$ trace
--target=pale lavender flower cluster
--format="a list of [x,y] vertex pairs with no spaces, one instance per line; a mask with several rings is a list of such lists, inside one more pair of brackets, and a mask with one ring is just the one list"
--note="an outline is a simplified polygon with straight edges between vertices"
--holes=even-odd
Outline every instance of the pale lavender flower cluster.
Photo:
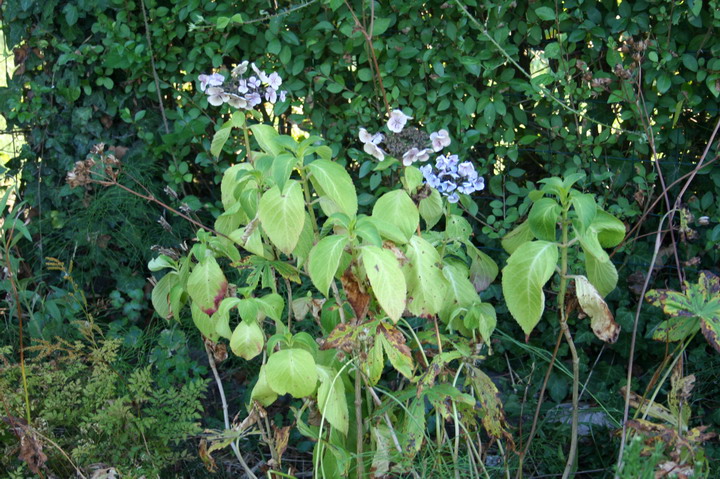
[[261,70],[253,63],[244,61],[232,70],[230,79],[226,80],[224,75],[217,73],[207,75],[203,74],[199,75],[200,89],[208,95],[208,101],[211,105],[218,106],[226,103],[236,108],[248,110],[252,109],[264,101],[274,104],[278,101],[285,101],[287,92],[279,89],[282,84],[282,78],[275,72],[268,75],[265,71]]
[[420,167],[427,185],[438,190],[442,194],[447,197],[450,203],[457,203],[459,199],[458,193],[468,195],[481,190],[485,187],[484,179],[478,175],[473,164],[467,161],[460,163],[457,155],[441,155],[436,160],[434,169],[430,163]]

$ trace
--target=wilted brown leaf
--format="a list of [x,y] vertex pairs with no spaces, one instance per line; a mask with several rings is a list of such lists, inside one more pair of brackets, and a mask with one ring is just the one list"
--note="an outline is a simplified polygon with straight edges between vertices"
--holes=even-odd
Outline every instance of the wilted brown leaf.
[[591,319],[591,327],[596,336],[603,341],[610,343],[614,343],[617,339],[620,331],[620,326],[615,322],[612,314],[602,297],[591,283],[583,275],[575,278],[576,295],[579,303],[582,309]]
[[217,466],[214,460],[208,451],[207,446],[207,442],[205,439],[201,439],[199,446],[199,456],[206,468],[209,472],[213,473],[217,470]]
[[20,450],[17,457],[28,464],[28,468],[34,473],[40,475],[40,471],[44,466],[48,458],[43,452],[43,446],[39,439],[33,430],[24,419],[18,418],[11,416],[2,417],[3,422],[5,422],[20,441]]
[[363,321],[367,314],[369,306],[370,297],[354,275],[350,267],[341,276],[341,283],[348,299],[355,313],[357,322],[359,323]]
[[282,456],[286,450],[288,445],[290,429],[290,426],[279,428],[273,425],[274,430],[275,446],[278,455],[278,459],[281,460]]

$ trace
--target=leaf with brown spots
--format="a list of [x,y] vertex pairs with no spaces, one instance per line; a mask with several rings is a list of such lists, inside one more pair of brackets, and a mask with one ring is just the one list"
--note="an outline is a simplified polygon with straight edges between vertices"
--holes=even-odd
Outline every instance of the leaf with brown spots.
[[404,376],[409,379],[413,379],[413,362],[411,352],[406,343],[405,338],[400,330],[391,325],[381,323],[377,328],[376,340],[382,343],[385,353],[394,368]]
[[353,273],[350,267],[341,276],[341,283],[346,294],[348,300],[355,313],[357,322],[359,323],[363,321],[367,314],[370,300],[370,296],[359,282]]
[[580,276],[575,279],[576,294],[578,302],[583,310],[591,319],[591,327],[596,336],[604,342],[613,343],[617,340],[620,330],[619,324],[615,322],[613,315],[609,310],[608,306],[594,286],[584,276]]
[[356,337],[358,328],[347,323],[341,323],[334,328],[320,347],[321,350],[336,349],[349,353],[353,351],[357,345],[357,341]]
[[290,430],[290,426],[279,428],[274,425],[273,424],[275,442],[275,446],[278,456],[278,460],[281,460],[282,456],[286,450],[288,445]]
[[509,448],[514,449],[514,442],[512,436],[507,430],[507,425],[499,392],[492,380],[483,372],[479,369],[474,367],[470,367],[471,374],[469,375],[468,380],[474,387],[475,393],[483,411],[482,422],[483,426],[489,435],[498,439],[505,439]]

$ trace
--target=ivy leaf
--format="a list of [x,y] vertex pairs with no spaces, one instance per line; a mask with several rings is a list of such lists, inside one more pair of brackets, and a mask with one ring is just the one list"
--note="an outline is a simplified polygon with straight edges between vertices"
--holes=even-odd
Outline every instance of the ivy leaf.
[[362,248],[361,257],[374,294],[378,302],[385,312],[394,322],[398,321],[404,310],[407,290],[405,279],[401,270],[397,259],[393,253],[388,250],[374,246],[368,245]]
[[615,322],[614,318],[607,305],[600,294],[588,280],[583,276],[575,277],[576,296],[579,304],[582,309],[591,319],[591,327],[596,336],[601,340],[608,343],[613,343],[617,340],[620,330],[620,326]]
[[338,211],[352,218],[357,214],[357,196],[354,184],[350,176],[342,166],[332,161],[325,159],[318,159],[307,165],[307,167],[311,173],[311,180],[320,198],[320,204],[327,217]]
[[417,229],[419,224],[419,213],[417,208],[412,200],[404,190],[395,190],[382,195],[376,202],[373,208],[372,217],[391,225],[399,231],[406,243]]
[[197,304],[205,314],[211,315],[217,311],[218,306],[224,297],[227,291],[228,283],[222,271],[215,258],[211,256],[206,256],[202,261],[195,266],[187,281],[187,290],[194,304]]
[[538,239],[548,241],[556,241],[557,223],[559,219],[561,208],[557,201],[551,198],[541,198],[534,203],[529,214],[528,221],[533,235]]
[[531,230],[529,222],[525,221],[508,233],[501,241],[502,246],[507,253],[511,254],[522,245],[527,242],[531,241],[535,238]]
[[307,351],[303,349],[284,349],[273,354],[265,365],[266,377],[269,387],[279,395],[290,394],[297,399],[311,395],[315,390],[318,378],[317,368],[313,356]]
[[250,321],[242,320],[235,329],[230,339],[230,349],[237,355],[249,361],[261,353],[264,345],[264,336],[260,327],[256,321]]
[[321,240],[314,246],[310,252],[308,264],[308,271],[311,279],[316,288],[325,296],[328,296],[329,287],[338,269],[343,252],[348,240],[347,236],[331,235]]
[[339,377],[333,369],[318,365],[317,369],[320,385],[318,388],[318,408],[323,417],[336,429],[347,435],[349,424],[349,413],[348,406],[345,394],[345,389],[342,377]]
[[508,260],[507,266],[503,269],[502,288],[508,308],[515,320],[519,323],[526,335],[530,334],[539,321],[544,310],[545,296],[542,289],[553,273],[558,260],[558,248],[556,244],[544,241],[533,241],[524,244],[515,250]]
[[437,314],[443,305],[447,288],[447,282],[442,272],[438,266],[441,262],[440,256],[436,249],[426,240],[414,235],[408,243],[405,253],[409,261],[403,268],[408,291],[409,302],[407,308],[413,315],[425,317]]
[[268,237],[278,249],[287,255],[291,254],[297,243],[304,226],[305,216],[305,207],[301,185],[294,180],[290,180],[283,195],[277,185],[265,192],[260,200],[258,212],[261,224]]

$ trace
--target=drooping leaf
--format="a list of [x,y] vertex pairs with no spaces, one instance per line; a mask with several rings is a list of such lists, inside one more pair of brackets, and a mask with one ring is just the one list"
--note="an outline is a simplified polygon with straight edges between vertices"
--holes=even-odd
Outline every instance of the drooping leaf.
[[501,241],[501,243],[506,252],[510,254],[514,253],[515,250],[525,243],[531,241],[535,238],[531,230],[529,222],[525,221],[508,233]]
[[278,186],[273,187],[264,193],[260,201],[258,211],[261,224],[268,237],[279,250],[288,255],[292,253],[298,241],[304,225],[305,217],[305,207],[301,185],[293,180],[289,180],[284,193],[280,192]]
[[534,203],[529,213],[528,222],[533,235],[538,239],[546,241],[556,241],[557,225],[560,218],[561,207],[554,199],[545,197],[538,200]]
[[323,417],[335,428],[346,435],[348,431],[349,421],[349,413],[344,384],[342,378],[337,375],[335,370],[322,366],[318,365],[317,370],[320,384],[318,388],[318,408]]
[[226,294],[228,283],[222,271],[215,258],[211,256],[206,256],[196,265],[188,278],[187,285],[187,290],[194,304],[197,304],[205,314],[211,315],[217,310],[218,306]]
[[470,366],[470,373],[468,376],[467,382],[472,385],[482,410],[482,422],[483,426],[489,435],[497,439],[505,439],[512,448],[513,441],[512,436],[507,430],[507,424],[499,391],[491,379],[484,372],[477,368]]
[[281,192],[284,190],[285,185],[289,179],[297,163],[297,159],[294,155],[287,153],[282,153],[274,158],[273,161],[271,170],[273,179],[278,186]]
[[405,280],[398,261],[394,254],[389,250],[369,245],[363,247],[361,251],[361,258],[376,299],[385,312],[396,323],[405,309],[407,289]]
[[455,260],[450,259],[446,259],[442,271],[444,276],[448,283],[448,287],[443,306],[439,315],[442,321],[448,323],[458,308],[467,308],[481,301],[475,288],[469,279],[469,271],[465,264]]
[[[318,159],[309,164],[307,167],[311,173],[311,180],[320,198],[320,203],[326,215],[329,216],[338,211],[342,212],[351,218],[355,217],[357,210],[357,196],[355,188],[351,178],[345,169],[339,164],[329,160],[323,159]],[[323,200],[324,197],[332,203],[330,204]]]
[[603,248],[608,248],[617,246],[624,239],[626,231],[624,223],[598,207],[596,215],[588,228],[596,233],[598,241]]
[[615,266],[611,261],[603,262],[599,261],[595,256],[586,252],[585,257],[585,261],[586,271],[588,279],[603,297],[607,296],[617,286],[618,278],[618,274]]
[[170,306],[170,302],[169,297],[171,289],[179,282],[179,274],[175,272],[169,272],[159,280],[153,289],[152,294],[152,303],[155,310],[161,318],[168,319],[172,316]]
[[278,395],[268,384],[266,376],[265,367],[262,367],[258,375],[258,379],[251,393],[251,398],[259,402],[266,407],[273,403],[277,399]]
[[230,347],[234,354],[247,360],[251,360],[262,352],[264,344],[264,336],[260,327],[256,321],[251,322],[242,320],[235,329],[230,339]]
[[213,315],[212,319],[215,324],[216,333],[221,337],[228,339],[232,338],[232,330],[229,325],[230,311],[237,306],[237,305],[241,300],[234,297],[230,297],[222,300],[218,309]]
[[372,217],[391,225],[401,233],[406,243],[417,229],[419,222],[419,212],[412,200],[404,190],[396,190],[384,194],[377,200],[373,208]]
[[232,131],[232,127],[228,126],[220,129],[214,134],[211,144],[210,151],[213,156],[217,158],[220,154]]
[[417,316],[437,315],[443,304],[447,288],[447,282],[442,272],[438,266],[441,262],[440,256],[436,249],[428,242],[420,237],[413,235],[407,245],[405,253],[409,261],[403,268],[408,291],[408,311]]
[[545,296],[542,288],[552,275],[558,260],[558,247],[554,243],[542,241],[532,241],[519,246],[510,257],[506,266],[503,270],[502,287],[506,303],[512,315],[522,328],[526,335],[530,334],[541,318],[545,304]]
[[406,413],[403,425],[403,452],[407,458],[411,459],[417,455],[423,444],[426,426],[426,415],[424,398],[415,398],[410,404]]
[[596,336],[604,342],[613,343],[617,340],[620,331],[620,327],[615,321],[612,313],[600,294],[584,275],[575,277],[576,296],[579,304],[582,309],[591,319],[591,327]]
[[499,272],[499,268],[493,259],[478,249],[469,241],[465,243],[467,251],[471,259],[470,272],[470,279],[477,292],[481,292],[488,288],[491,283],[496,279]]
[[394,327],[380,323],[377,328],[376,340],[382,343],[385,354],[394,368],[404,376],[409,379],[413,379],[413,364],[411,352],[406,343],[405,338],[400,330]]
[[297,399],[311,395],[315,391],[318,378],[315,361],[312,355],[304,349],[284,349],[271,355],[265,366],[266,377],[269,387],[279,395],[290,394]]
[[219,337],[216,331],[216,325],[210,316],[203,312],[199,305],[193,301],[191,304],[191,313],[194,324],[203,335],[216,342]]
[[486,345],[490,345],[490,339],[497,325],[497,315],[495,309],[489,303],[476,303],[470,307],[463,321],[465,327],[471,330],[477,329]]
[[312,249],[309,254],[308,269],[309,274],[312,281],[315,286],[324,296],[328,296],[328,292],[330,285],[334,278],[340,264],[341,257],[348,240],[347,236],[334,235],[330,235],[319,241]]

